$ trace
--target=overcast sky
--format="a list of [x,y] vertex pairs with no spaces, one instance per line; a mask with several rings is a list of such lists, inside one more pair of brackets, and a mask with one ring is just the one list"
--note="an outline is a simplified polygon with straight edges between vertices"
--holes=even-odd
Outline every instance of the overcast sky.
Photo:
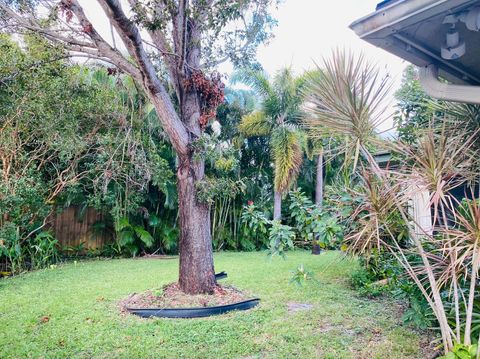
[[358,38],[348,26],[354,21],[374,11],[376,4],[381,0],[336,0],[332,1],[312,0],[286,0],[274,14],[278,21],[278,26],[275,30],[275,37],[269,45],[260,49],[258,55],[259,60],[270,73],[284,66],[292,65],[296,70],[300,71],[311,68],[314,61],[320,62],[322,56],[328,56],[333,48],[338,47],[350,49],[356,52],[362,52],[382,66],[387,66],[392,76],[400,76],[406,65],[404,61]]
[[[277,70],[285,66],[292,66],[295,71],[299,73],[314,66],[314,62],[321,63],[322,57],[331,55],[331,50],[337,47],[350,49],[358,53],[362,52],[371,60],[375,62],[391,75],[394,82],[391,98],[391,112],[393,112],[393,92],[400,84],[402,72],[408,64],[399,58],[360,39],[355,34],[349,27],[352,22],[374,11],[376,4],[381,0],[336,0],[332,1],[318,0],[287,0],[273,13],[278,22],[278,26],[275,30],[275,37],[267,46],[259,48],[258,55],[258,60],[270,74],[274,74]],[[384,130],[392,126],[392,121],[387,121],[381,130]],[[227,72],[228,67],[224,67]]]
[[[376,4],[381,0],[283,0],[282,4],[272,14],[278,21],[278,25],[274,30],[275,38],[267,45],[259,48],[258,59],[268,72],[273,75],[275,71],[285,66],[291,66],[298,72],[314,67],[314,62],[320,62],[323,56],[328,56],[335,47],[351,49],[356,52],[364,52],[366,56],[375,61],[382,67],[386,66],[390,74],[395,78],[400,78],[402,71],[407,64],[398,58],[359,39],[348,26],[354,21],[374,11]],[[110,28],[101,9],[95,0],[80,0],[87,15],[106,39],[110,39]],[[219,69],[227,72],[231,71],[231,66],[225,65]],[[124,5],[128,6],[124,0]]]

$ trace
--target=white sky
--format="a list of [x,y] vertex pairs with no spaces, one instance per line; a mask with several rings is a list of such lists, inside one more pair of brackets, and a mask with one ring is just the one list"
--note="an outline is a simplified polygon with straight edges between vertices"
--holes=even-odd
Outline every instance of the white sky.
[[[260,48],[258,52],[258,60],[271,75],[284,66],[291,66],[298,73],[314,67],[314,62],[320,64],[323,57],[328,57],[336,47],[350,49],[356,53],[363,52],[367,58],[375,62],[389,73],[394,82],[390,99],[391,105],[391,111],[393,114],[393,92],[399,87],[403,70],[409,64],[401,59],[360,39],[349,27],[352,22],[374,11],[376,4],[381,0],[335,0],[331,1],[319,0],[286,0],[273,14],[278,21],[278,27],[274,30],[275,38],[266,46]],[[380,130],[386,130],[392,126],[392,121],[388,120]],[[224,69],[228,71],[229,67],[225,65]]]
[[313,61],[320,62],[323,56],[328,56],[335,47],[351,49],[355,52],[364,52],[370,58],[382,66],[386,66],[393,77],[400,75],[407,64],[402,60],[358,38],[348,26],[354,21],[374,11],[376,4],[381,0],[335,0],[331,1],[313,0],[286,0],[274,14],[280,24],[275,30],[275,37],[268,46],[259,49],[258,59],[270,73],[284,66],[292,65],[295,70],[301,71],[313,67]]

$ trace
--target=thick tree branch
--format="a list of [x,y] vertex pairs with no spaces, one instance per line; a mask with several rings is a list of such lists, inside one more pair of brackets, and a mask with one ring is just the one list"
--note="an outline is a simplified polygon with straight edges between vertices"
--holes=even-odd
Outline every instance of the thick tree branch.
[[123,40],[130,54],[134,57],[142,75],[142,84],[150,98],[156,108],[164,129],[167,133],[176,151],[180,154],[188,154],[188,150],[189,136],[185,127],[175,110],[172,102],[167,92],[157,76],[155,69],[144,48],[142,39],[138,29],[133,22],[128,19],[123,10],[119,1],[115,0],[98,0],[110,20]]
[[[80,25],[84,31],[92,40],[100,56],[109,58],[121,69],[132,76],[136,81],[141,81],[142,77],[140,71],[131,63],[117,50],[110,46],[107,41],[103,39],[90,22],[86,16],[81,6],[77,0],[69,0],[65,2],[68,7],[75,15],[78,20]],[[73,50],[77,52],[82,50]]]
[[180,60],[178,65],[178,69],[182,74],[184,70],[184,64],[186,60],[186,56],[187,50],[186,51],[187,43],[187,30],[188,26],[187,23],[188,19],[187,16],[188,4],[188,0],[179,0],[179,9],[177,15],[178,20],[177,21],[177,26],[178,46],[178,51],[180,56]]
[[[95,30],[84,14],[83,10],[77,1],[68,1],[68,4],[77,18],[82,29],[75,30],[70,25],[68,31],[64,29],[57,30],[45,28],[38,23],[34,17],[24,17],[18,14],[9,7],[4,1],[0,1],[0,9],[10,18],[6,21],[12,22],[11,26],[17,28],[19,33],[23,30],[31,31],[40,34],[50,41],[62,44],[66,50],[87,54],[93,57],[100,58],[107,62],[111,62],[138,81],[141,81],[140,72],[133,64],[123,57],[121,53],[111,47]],[[79,38],[91,39],[92,42],[81,40]],[[86,38],[87,32],[89,36]]]

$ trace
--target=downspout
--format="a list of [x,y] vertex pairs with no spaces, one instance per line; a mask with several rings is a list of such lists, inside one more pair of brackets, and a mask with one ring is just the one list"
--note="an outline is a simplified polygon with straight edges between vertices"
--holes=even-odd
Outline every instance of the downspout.
[[423,88],[428,95],[434,98],[447,101],[475,104],[480,104],[480,86],[458,85],[441,82],[438,78],[438,69],[436,65],[431,64],[420,69],[420,82]]

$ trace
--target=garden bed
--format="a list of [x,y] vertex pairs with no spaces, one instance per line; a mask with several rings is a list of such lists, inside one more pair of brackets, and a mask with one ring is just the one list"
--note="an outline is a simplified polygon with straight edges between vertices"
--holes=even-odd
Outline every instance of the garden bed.
[[122,312],[126,312],[128,308],[144,309],[155,308],[177,308],[210,307],[227,305],[248,300],[251,296],[244,292],[232,286],[226,286],[217,285],[213,294],[188,295],[180,290],[178,283],[171,283],[157,290],[149,290],[143,293],[135,293],[124,299],[120,303],[120,308]]

